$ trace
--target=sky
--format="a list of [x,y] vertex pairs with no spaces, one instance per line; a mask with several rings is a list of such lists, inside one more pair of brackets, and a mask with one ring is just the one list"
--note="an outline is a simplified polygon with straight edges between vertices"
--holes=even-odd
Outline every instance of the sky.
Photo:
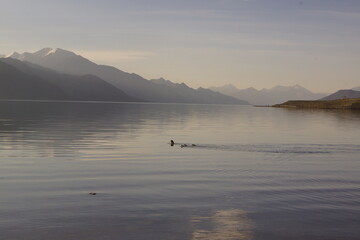
[[259,89],[273,87],[277,85],[289,86],[298,84],[314,92],[330,93],[338,90],[360,86],[360,0],[180,0],[55,0],[0,0],[1,7],[0,20],[0,54],[7,54],[13,52],[34,52],[46,47],[60,48],[72,51],[99,64],[112,65],[124,71],[136,73],[148,79],[163,77],[174,82],[184,82],[192,88],[218,86],[231,83],[241,89],[251,87]]

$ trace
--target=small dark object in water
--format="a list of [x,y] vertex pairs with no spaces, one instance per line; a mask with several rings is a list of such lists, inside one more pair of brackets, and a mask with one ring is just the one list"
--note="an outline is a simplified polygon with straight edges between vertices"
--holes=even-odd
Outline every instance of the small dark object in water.
[[196,146],[196,144],[192,144],[192,146]]
[[173,146],[174,146],[174,141],[172,140],[170,140],[170,145]]
[[89,195],[96,195],[98,193],[92,192],[90,192]]
[[181,148],[186,147],[187,147],[187,144],[181,144]]

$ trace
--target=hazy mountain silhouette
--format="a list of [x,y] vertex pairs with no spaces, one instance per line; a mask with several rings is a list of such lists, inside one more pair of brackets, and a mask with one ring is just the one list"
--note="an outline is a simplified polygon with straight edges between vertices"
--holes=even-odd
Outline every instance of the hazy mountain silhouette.
[[186,85],[185,83],[177,84],[179,83],[174,83],[169,80],[165,80],[164,78],[161,78],[157,79],[150,79],[150,81],[155,83],[164,85],[172,87],[177,87],[181,85]]
[[234,86],[230,84],[228,84],[221,87],[212,87],[209,89],[241,99],[245,100],[254,105],[271,105],[284,102],[290,100],[314,100],[326,96],[326,94],[313,93],[299,85],[289,86],[276,86],[270,89],[266,89],[258,90],[254,88],[239,89]]
[[85,75],[81,76],[64,74],[51,70],[45,68],[28,62],[22,62],[18,60],[11,58],[2,58],[0,61],[11,65],[24,73],[41,78],[44,82],[48,82],[57,87],[67,94],[66,100],[97,101],[140,101],[136,99],[127,95],[123,92],[105,81],[95,76],[91,75]]
[[360,86],[359,87],[351,88],[353,89],[351,90],[360,91]]
[[0,99],[13,99],[36,100],[67,100],[71,97],[68,95],[58,87],[51,83],[39,77],[27,74],[8,64],[0,61]]
[[229,99],[229,96],[227,96],[218,92],[215,92],[211,90],[203,88],[194,89],[189,87],[184,83],[174,83],[169,80],[166,80],[162,78],[158,79],[151,79],[150,81],[157,84],[171,88],[173,93],[175,93],[178,99],[187,99],[189,102],[194,101],[202,103],[216,103],[223,102],[225,103],[233,101],[233,103],[248,105],[249,103],[245,101],[241,100],[238,100],[233,98]]
[[352,89],[348,89],[346,90],[340,90],[332,94],[321,99],[319,100],[333,100],[349,98],[360,98],[360,91],[350,90]]
[[15,52],[7,56],[8,57],[37,64],[50,69],[67,74],[82,75],[92,74],[104,80],[133,97],[153,102],[195,103],[239,104],[244,104],[247,103],[235,98],[203,89],[192,89],[186,86],[181,91],[180,88],[157,83],[147,80],[136,74],[132,73],[132,74],[124,72],[114,67],[96,64],[81,56],[67,50],[59,49],[45,48],[34,53],[24,53],[20,54]]

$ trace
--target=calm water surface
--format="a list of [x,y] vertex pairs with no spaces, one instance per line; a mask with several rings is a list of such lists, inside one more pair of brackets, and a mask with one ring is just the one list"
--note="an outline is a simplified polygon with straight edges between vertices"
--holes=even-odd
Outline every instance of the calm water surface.
[[[303,239],[360,239],[360,112],[351,111],[298,110],[241,106],[158,104],[16,102],[0,102],[0,239],[33,240],[45,239],[60,240],[77,239],[174,240]],[[172,147],[168,144],[171,138],[177,143]],[[181,148],[179,144],[189,144],[187,148]],[[88,195],[94,191],[98,195]]]

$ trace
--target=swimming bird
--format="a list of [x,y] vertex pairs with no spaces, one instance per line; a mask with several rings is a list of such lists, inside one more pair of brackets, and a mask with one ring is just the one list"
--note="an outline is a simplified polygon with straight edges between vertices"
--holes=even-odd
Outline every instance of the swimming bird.
[[173,140],[170,140],[170,145],[173,146],[175,145],[173,144],[175,144]]

